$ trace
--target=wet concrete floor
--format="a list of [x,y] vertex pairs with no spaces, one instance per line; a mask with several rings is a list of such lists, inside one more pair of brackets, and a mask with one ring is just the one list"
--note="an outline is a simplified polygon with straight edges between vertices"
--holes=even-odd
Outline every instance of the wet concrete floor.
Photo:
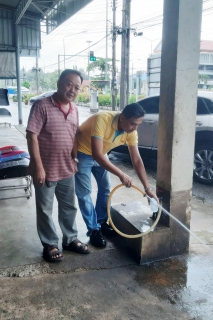
[[[191,236],[189,254],[171,258],[167,260],[139,266],[128,250],[120,241],[119,237],[108,239],[107,246],[104,250],[95,248],[90,245],[91,253],[87,255],[80,255],[73,253],[64,253],[65,259],[61,264],[49,264],[43,261],[41,256],[42,248],[36,232],[34,195],[28,200],[24,198],[5,200],[0,200],[0,215],[1,219],[0,230],[0,319],[92,319],[119,319],[123,320],[138,319],[198,319],[213,320],[213,206],[211,202],[206,201],[194,195],[192,199],[192,207],[191,230],[200,238],[204,245]],[[11,128],[0,126],[0,146],[14,142],[26,149],[26,141],[24,135],[24,127]],[[135,175],[128,157],[113,153],[110,156],[111,161],[134,179],[134,184],[140,187],[140,183]],[[134,191],[124,188],[120,188],[111,202],[121,203],[123,199],[131,201],[138,199],[139,195]],[[80,239],[88,243],[85,225],[78,210],[77,221]],[[150,184],[155,188],[155,175],[152,168],[147,168]],[[57,202],[54,206],[54,218],[60,238],[61,234],[57,222]],[[111,176],[113,187],[119,184],[119,178]],[[97,189],[93,179],[93,198],[95,198]],[[84,108],[82,112],[84,118],[87,114]]]

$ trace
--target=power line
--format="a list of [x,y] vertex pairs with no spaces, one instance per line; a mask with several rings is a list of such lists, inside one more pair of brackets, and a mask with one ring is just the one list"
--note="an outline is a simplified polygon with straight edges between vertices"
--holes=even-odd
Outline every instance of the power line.
[[[92,45],[89,46],[91,47],[88,47],[77,53],[73,55],[72,56],[72,57],[65,59],[67,60],[71,59],[76,56],[92,47],[102,41],[107,37],[105,35],[104,37]],[[52,64],[45,67],[47,67],[59,64],[57,63]]]

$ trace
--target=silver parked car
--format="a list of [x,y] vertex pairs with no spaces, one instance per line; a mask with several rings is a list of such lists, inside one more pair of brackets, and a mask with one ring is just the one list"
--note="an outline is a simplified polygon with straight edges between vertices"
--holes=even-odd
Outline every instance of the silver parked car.
[[43,98],[45,98],[49,96],[54,95],[52,94],[56,91],[50,91],[46,92],[40,95],[32,97],[30,100],[30,101],[31,106],[34,102]]
[[[196,129],[194,161],[194,178],[201,183],[208,184],[213,184],[213,100],[198,95],[197,104]],[[146,112],[143,122],[138,128],[138,146],[142,157],[149,158],[157,158],[158,130],[159,104],[159,95],[145,98],[137,102],[143,106],[143,107]],[[128,152],[126,146],[121,146],[114,149],[114,151],[123,152]]]

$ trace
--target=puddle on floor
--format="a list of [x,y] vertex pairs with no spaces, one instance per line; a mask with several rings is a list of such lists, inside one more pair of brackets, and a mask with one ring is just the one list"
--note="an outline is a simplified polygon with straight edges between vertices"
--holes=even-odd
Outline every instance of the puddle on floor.
[[161,299],[176,306],[177,309],[188,312],[193,319],[198,319],[213,320],[213,314],[213,255],[210,251],[203,255],[195,255],[191,254],[173,258],[163,261],[153,263],[149,265],[141,266],[138,270],[135,280],[142,286],[150,290]]

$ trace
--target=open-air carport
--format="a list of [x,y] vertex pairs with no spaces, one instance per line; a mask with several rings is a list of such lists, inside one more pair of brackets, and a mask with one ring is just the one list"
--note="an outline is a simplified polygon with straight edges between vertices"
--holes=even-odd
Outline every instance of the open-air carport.
[[[202,8],[202,0],[179,0],[175,1],[165,0],[164,5],[163,35],[162,46],[161,75],[160,107],[158,153],[157,180],[157,195],[162,198],[162,205],[185,225],[189,228],[191,207],[190,205],[192,181],[196,107],[200,36]],[[16,78],[18,87],[19,124],[22,125],[22,115],[19,56],[38,56],[40,47],[40,27],[41,21],[45,22],[47,33],[56,28],[68,18],[90,2],[89,0],[42,1],[36,0],[0,0],[0,64],[5,67],[0,69],[0,78]],[[165,226],[170,228],[167,257],[188,252],[189,242],[189,234],[186,233],[184,237],[179,237],[183,232],[178,225],[173,223],[168,216],[163,216],[161,221]],[[127,3],[131,0],[122,0]],[[184,156],[185,162],[181,161]]]

